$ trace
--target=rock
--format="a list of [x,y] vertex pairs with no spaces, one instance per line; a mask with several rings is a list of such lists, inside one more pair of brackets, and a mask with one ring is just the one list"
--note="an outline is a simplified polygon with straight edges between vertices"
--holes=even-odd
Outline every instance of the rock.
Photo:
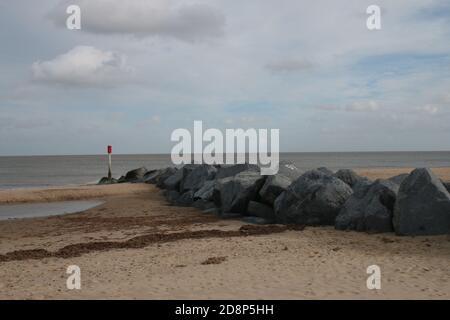
[[212,199],[215,183],[216,183],[215,180],[207,180],[209,181],[205,181],[205,182],[201,188],[197,191],[195,192],[194,196],[194,200],[196,200],[200,199],[204,201],[211,201]]
[[109,179],[108,177],[105,177],[101,178],[97,184],[99,185],[112,184],[118,183],[118,180],[114,178]]
[[220,214],[220,212],[218,208],[214,207],[214,208],[207,209],[202,211],[203,213],[208,214],[213,214],[219,216]]
[[273,224],[273,220],[263,219],[265,218],[250,216],[246,216],[248,217],[244,217],[241,219],[242,221],[247,223],[260,225]]
[[188,191],[184,193],[174,202],[175,205],[182,206],[190,206],[194,203],[193,196],[194,195],[193,191]]
[[147,169],[144,167],[140,167],[142,168],[135,169],[127,172],[125,176],[125,180],[128,182],[143,182],[144,175],[147,173]]
[[172,204],[175,204],[179,197],[180,197],[180,193],[178,191],[172,190],[166,190],[164,193],[164,195],[168,201]]
[[217,168],[211,165],[204,164],[200,164],[195,166],[195,167],[188,171],[185,168],[184,171],[185,177],[184,177],[180,187],[180,190],[183,192],[189,190],[191,190],[195,192],[199,190],[204,185],[206,181],[213,180],[217,172]]
[[334,225],[336,216],[346,201],[353,192],[351,188],[341,180],[333,176],[318,170],[312,170],[307,172],[294,181],[275,201],[274,205],[277,222],[288,224],[321,225]]
[[146,183],[155,184],[160,188],[164,188],[164,181],[168,178],[176,173],[178,169],[173,167],[166,167],[168,168],[161,169],[156,171],[151,174],[147,175],[144,179],[145,184]]
[[401,185],[401,184],[403,181],[404,180],[410,175],[408,174],[399,174],[401,175],[397,175],[389,178],[388,180],[393,182],[397,184],[397,185]]
[[443,182],[443,184],[447,191],[450,192],[450,182]]
[[356,183],[365,178],[364,178],[360,176],[354,171],[350,169],[341,169],[334,174],[335,177],[343,181],[351,187],[353,188],[356,184]]
[[282,192],[286,190],[289,185],[303,173],[294,165],[287,163],[280,163],[279,171],[276,175],[272,175],[267,177],[265,182],[259,193],[262,201],[272,206],[273,206],[275,200]]
[[321,168],[317,168],[316,170],[328,175],[334,175],[334,172],[329,169],[325,167],[319,167]]
[[269,221],[274,222],[275,220],[275,214],[273,208],[272,208],[265,204],[254,201],[250,201],[248,205],[247,214],[250,216],[258,217],[263,218]]
[[260,175],[260,173],[256,171],[244,171],[235,176],[216,180],[213,192],[213,200],[217,207],[221,208],[221,212],[246,214],[247,210],[248,204],[251,200],[256,200],[259,191],[264,183],[266,177]]
[[168,167],[168,168],[159,169],[157,170],[153,170],[148,172],[144,175],[143,180],[146,183],[152,184],[156,184],[161,183],[170,176],[174,174],[177,170],[177,169],[172,167]]
[[226,213],[220,212],[219,215],[221,219],[240,219],[243,217],[240,214],[236,213]]
[[201,199],[197,200],[194,199],[194,201],[192,205],[194,207],[201,210],[206,210],[210,209],[215,208],[215,204],[212,202],[200,200]]
[[260,168],[256,165],[250,164],[237,164],[235,165],[220,165],[220,167],[219,167],[216,175],[216,179],[221,179],[234,176],[240,173],[240,172],[249,171],[260,172]]
[[166,180],[168,178],[174,175],[178,170],[177,168],[173,167],[167,167],[169,168],[164,169],[156,179],[156,186],[160,188],[164,188],[164,183]]
[[180,188],[180,184],[183,178],[183,170],[176,170],[176,172],[164,180],[162,184],[163,188],[170,190],[179,190]]
[[126,177],[122,175],[117,181],[119,183],[126,183],[127,182],[125,178]]
[[393,219],[395,232],[399,235],[429,235],[450,234],[450,195],[440,180],[434,174],[430,169],[420,168],[422,169],[416,169],[401,183],[395,206]]
[[376,180],[373,184],[363,180],[355,184],[354,192],[345,203],[339,214],[336,218],[335,224],[335,228],[341,230],[349,230],[364,231],[372,233],[393,232],[393,227],[392,220],[395,201],[399,186],[390,180]]
[[160,169],[158,170],[153,170],[149,171],[144,175],[143,180],[146,183],[152,184],[156,184],[157,180],[157,179],[164,169]]

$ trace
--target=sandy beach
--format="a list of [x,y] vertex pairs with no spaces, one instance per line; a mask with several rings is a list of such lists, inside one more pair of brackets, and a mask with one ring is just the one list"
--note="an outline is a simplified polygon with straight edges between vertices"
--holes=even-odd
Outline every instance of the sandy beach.
[[[105,202],[99,206],[80,213],[49,217],[0,221],[0,299],[102,299],[106,298],[185,299],[387,299],[450,299],[450,236],[398,237],[391,233],[371,235],[364,233],[336,231],[333,227],[302,228],[276,225],[265,226],[249,225],[239,220],[221,220],[196,209],[170,206],[156,187],[144,184],[121,184],[108,186],[89,186],[0,191],[0,204],[7,204],[89,199],[100,199]],[[68,290],[66,286],[68,265],[78,265],[81,270],[81,290]],[[367,267],[375,264],[381,268],[381,290],[367,290]],[[383,178],[411,171],[406,169],[362,169],[357,172],[370,178]],[[442,180],[450,180],[450,168],[433,169]]]

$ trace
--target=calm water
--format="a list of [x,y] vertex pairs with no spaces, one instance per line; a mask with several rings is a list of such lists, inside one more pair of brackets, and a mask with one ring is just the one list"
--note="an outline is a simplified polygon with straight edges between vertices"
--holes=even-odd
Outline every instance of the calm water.
[[50,216],[67,214],[81,212],[100,205],[104,202],[101,201],[65,201],[61,202],[40,203],[0,205],[0,220],[4,220],[22,218],[45,217]]
[[[21,157],[0,157],[0,188],[19,188],[94,183],[107,174],[107,157],[100,155],[93,155],[89,156],[43,156]],[[279,159],[294,162],[300,169],[310,169],[325,166],[331,169],[348,168],[387,167],[450,167],[450,152],[388,152],[354,153],[282,153]],[[113,176],[118,177],[127,171],[144,165],[147,169],[155,169],[171,165],[170,155],[113,155]]]

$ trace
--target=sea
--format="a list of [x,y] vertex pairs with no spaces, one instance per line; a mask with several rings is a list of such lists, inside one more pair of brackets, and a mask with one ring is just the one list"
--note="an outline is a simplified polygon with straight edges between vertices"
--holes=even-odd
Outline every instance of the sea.
[[[70,155],[66,156],[0,156],[0,189],[9,189],[88,184],[94,184],[102,177],[107,176],[108,166],[108,160],[107,155]],[[280,153],[280,160],[294,163],[299,168],[304,170],[322,167],[327,167],[333,170],[344,168],[389,168],[412,167],[450,167],[450,151],[438,151],[434,152],[332,152],[310,153]],[[130,170],[144,166],[148,169],[157,169],[172,165],[170,154],[148,154],[146,155],[112,155],[112,171],[114,177],[119,177]]]

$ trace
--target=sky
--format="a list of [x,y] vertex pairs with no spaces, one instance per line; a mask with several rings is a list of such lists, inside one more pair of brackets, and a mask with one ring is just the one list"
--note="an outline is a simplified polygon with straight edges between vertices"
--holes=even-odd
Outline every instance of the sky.
[[[176,142],[170,142],[171,133],[179,127],[192,131],[194,120],[202,120],[205,128],[280,129],[280,151],[289,152],[450,150],[450,2],[446,0],[320,0],[312,1],[290,0],[132,0],[124,1],[102,0],[72,0],[0,1],[0,155],[103,154],[107,144],[113,145],[115,153],[169,153]],[[81,7],[81,30],[68,30],[66,9],[71,3]],[[366,8],[377,4],[381,9],[381,30],[368,30]]]

